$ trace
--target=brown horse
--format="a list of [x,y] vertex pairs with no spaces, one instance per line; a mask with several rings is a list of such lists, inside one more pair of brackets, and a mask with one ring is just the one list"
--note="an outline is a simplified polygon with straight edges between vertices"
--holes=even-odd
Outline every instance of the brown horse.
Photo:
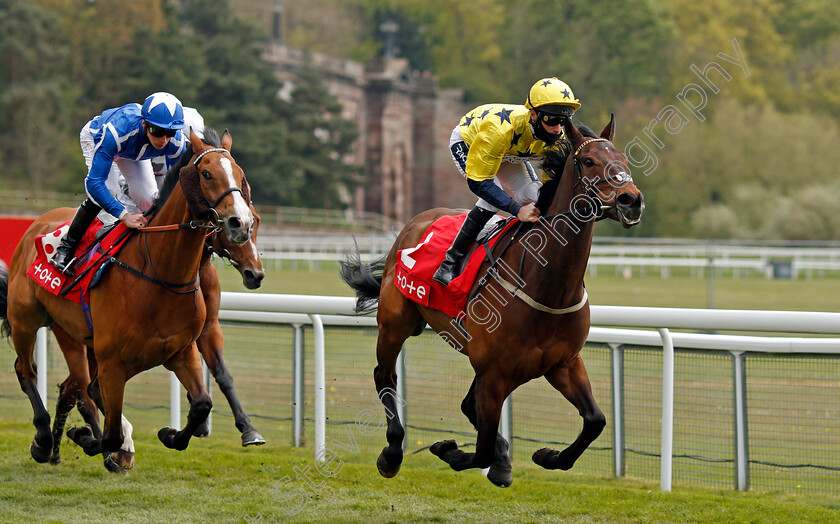
[[4,327],[11,335],[17,354],[15,368],[21,388],[27,395],[33,408],[36,435],[29,449],[37,462],[47,462],[53,449],[53,437],[49,427],[50,417],[36,389],[36,373],[32,356],[36,331],[40,326],[57,324],[75,341],[93,348],[105,422],[101,438],[94,436],[88,427],[67,433],[88,455],[118,451],[124,442],[121,427],[124,388],[127,380],[146,369],[161,365],[174,372],[193,399],[186,427],[180,431],[170,428],[162,428],[157,435],[166,447],[184,450],[196,428],[206,419],[212,405],[203,380],[199,354],[195,343],[204,325],[206,308],[197,283],[205,235],[202,223],[213,222],[211,228],[222,228],[231,244],[242,244],[248,240],[254,219],[241,193],[243,173],[230,154],[231,136],[225,131],[219,148],[206,145],[192,132],[190,138],[194,153],[191,163],[180,171],[180,181],[173,172],[161,191],[152,225],[173,225],[162,232],[135,232],[118,254],[119,266],[106,271],[90,294],[90,313],[96,336],[89,328],[79,304],[49,294],[25,274],[35,257],[34,236],[55,230],[67,216],[67,210],[54,210],[39,217],[24,235],[14,253],[7,281],[0,282],[7,286],[6,300],[0,307],[5,313]]
[[[241,274],[244,286],[249,289],[258,289],[265,275],[256,241],[260,218],[251,204],[250,209],[254,219],[254,228],[248,241],[239,245],[231,244],[225,236],[216,231],[206,238],[199,274],[200,290],[206,306],[206,316],[203,330],[195,342],[204,360],[230,405],[236,427],[240,431],[243,446],[264,444],[265,440],[251,423],[240,402],[233,383],[233,379],[224,362],[223,355],[224,338],[218,316],[221,296],[221,288],[216,270],[211,262],[214,253],[227,259]],[[54,443],[49,461],[53,464],[60,464],[60,446],[67,416],[75,405],[95,437],[101,434],[95,404],[88,392],[91,376],[95,376],[96,363],[92,352],[88,352],[86,347],[72,339],[59,325],[53,325],[52,329],[67,363],[70,374],[60,385],[52,431]],[[120,472],[133,466],[134,448],[130,439],[131,425],[124,419],[123,428],[125,441],[122,450],[105,456],[105,467],[112,471]],[[203,437],[210,433],[206,420],[193,435]],[[243,196],[249,201],[247,180],[243,178]],[[71,212],[66,219],[72,219]]]
[[[367,311],[378,300],[378,335],[374,381],[387,416],[386,446],[376,461],[380,474],[390,478],[397,474],[403,460],[402,444],[405,433],[397,414],[395,361],[406,338],[419,335],[427,323],[448,343],[469,358],[476,376],[460,408],[477,430],[476,452],[462,452],[453,439],[432,444],[430,451],[458,471],[470,468],[490,468],[488,478],[497,486],[508,487],[512,482],[508,442],[497,433],[503,401],[519,386],[542,375],[576,407],[583,418],[583,429],[574,442],[563,451],[544,448],[534,453],[532,461],[547,469],[569,469],[605,426],[605,417],[596,404],[580,352],[589,332],[590,317],[583,279],[588,260],[596,218],[608,217],[628,228],[640,222],[644,200],[628,173],[626,157],[612,144],[615,123],[613,118],[598,137],[587,128],[578,129],[567,120],[562,148],[550,149],[543,158],[543,168],[553,179],[542,187],[538,204],[542,215],[538,224],[521,224],[496,243],[493,266],[486,261],[473,288],[467,311],[480,302],[485,310],[493,309],[496,313],[482,318],[468,314],[460,324],[443,313],[425,307],[404,297],[394,284],[395,264],[398,250],[418,245],[436,218],[457,213],[441,207],[418,214],[404,227],[384,261],[368,265],[351,256],[343,263],[342,278],[357,291],[357,307]],[[500,269],[508,270],[503,278]]]

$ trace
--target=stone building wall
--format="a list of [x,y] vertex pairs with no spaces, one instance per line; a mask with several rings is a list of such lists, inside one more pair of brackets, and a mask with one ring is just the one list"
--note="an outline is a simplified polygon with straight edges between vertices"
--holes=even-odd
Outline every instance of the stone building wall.
[[406,60],[397,58],[380,58],[367,64],[297,50],[275,42],[267,48],[263,56],[274,65],[278,75],[286,84],[282,94],[290,92],[295,80],[295,72],[303,67],[313,67],[322,74],[331,91],[343,105],[343,117],[356,121],[361,135],[348,161],[364,166],[364,183],[352,196],[352,210],[378,213],[403,223],[421,211],[435,207],[472,207],[475,198],[453,165],[448,148],[448,140],[451,130],[471,106],[463,104],[461,91],[440,89],[434,77],[428,74],[410,71]]

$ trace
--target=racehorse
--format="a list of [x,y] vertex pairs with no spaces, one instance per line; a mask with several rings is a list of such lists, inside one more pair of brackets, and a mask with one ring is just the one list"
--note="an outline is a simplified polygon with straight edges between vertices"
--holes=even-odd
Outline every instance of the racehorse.
[[94,435],[88,427],[68,431],[68,436],[83,448],[87,455],[118,451],[124,442],[121,427],[123,397],[126,380],[145,370],[161,365],[174,372],[192,399],[186,426],[180,431],[166,427],[157,432],[159,439],[167,448],[185,450],[196,428],[206,419],[212,404],[203,381],[200,359],[195,343],[204,325],[206,309],[202,296],[198,293],[198,276],[206,228],[221,228],[231,244],[247,243],[254,220],[241,189],[244,174],[230,154],[232,136],[226,131],[221,138],[221,147],[207,146],[192,132],[190,138],[194,153],[190,163],[178,173],[170,172],[153,209],[157,211],[150,224],[163,230],[134,232],[115,258],[117,267],[105,272],[90,293],[90,315],[95,337],[80,306],[74,302],[49,294],[25,274],[35,257],[34,236],[53,231],[66,220],[67,210],[53,210],[39,217],[26,232],[15,250],[8,275],[6,300],[0,307],[5,313],[4,329],[11,335],[17,355],[15,368],[21,388],[28,396],[34,412],[35,437],[29,451],[37,462],[49,460],[53,446],[49,414],[37,391],[35,366],[32,358],[36,330],[42,326],[57,324],[74,340],[93,348],[105,422],[101,438]]
[[[230,405],[236,427],[240,431],[243,446],[264,444],[265,440],[251,423],[236,394],[232,376],[224,363],[223,354],[224,339],[218,316],[221,296],[221,288],[216,270],[212,263],[213,253],[226,258],[241,274],[244,286],[249,289],[258,289],[265,275],[256,241],[260,218],[250,201],[247,179],[243,178],[243,196],[249,203],[255,225],[248,241],[239,245],[232,244],[216,230],[206,238],[199,274],[200,289],[206,308],[205,322],[196,344],[204,360]],[[94,435],[101,435],[95,404],[88,392],[91,376],[95,376],[95,359],[85,346],[75,341],[59,325],[53,325],[52,330],[67,362],[70,374],[60,385],[52,431],[54,443],[49,461],[53,464],[60,464],[60,446],[67,416],[75,405]],[[105,467],[111,471],[120,473],[133,466],[134,449],[130,440],[131,426],[127,421],[123,421],[124,438],[129,442],[119,451],[105,456]],[[203,437],[210,433],[206,421],[195,431],[194,436]],[[212,129],[207,129],[208,145],[218,145],[218,137]],[[172,169],[180,169],[181,163]],[[73,213],[68,213],[68,221]]]
[[[427,323],[453,347],[468,357],[476,375],[460,409],[478,431],[475,452],[462,451],[454,440],[438,441],[429,450],[457,471],[472,468],[489,468],[488,480],[503,488],[512,483],[508,442],[497,433],[503,401],[520,385],[542,376],[580,411],[584,427],[573,443],[562,451],[544,448],[533,453],[533,461],[544,468],[568,470],[603,429],[607,421],[594,399],[580,351],[589,333],[590,314],[583,280],[591,247],[595,219],[610,218],[629,228],[639,223],[644,208],[643,197],[629,174],[626,157],[612,144],[615,122],[613,117],[599,136],[587,128],[579,129],[566,120],[563,147],[549,148],[543,159],[543,169],[552,179],[542,186],[537,204],[542,214],[538,223],[512,227],[493,247],[494,262],[485,261],[478,274],[466,311],[477,301],[500,306],[489,328],[487,318],[464,317],[461,324],[447,315],[405,298],[394,284],[397,251],[418,245],[435,219],[458,212],[440,207],[419,214],[405,225],[386,258],[367,265],[351,254],[340,268],[343,280],[356,290],[358,311],[370,311],[378,300],[375,386],[386,411],[388,444],[376,460],[380,474],[389,478],[397,475],[403,459],[402,444],[405,433],[397,413],[395,362],[406,338],[419,335]],[[499,267],[508,268],[510,274],[502,278]],[[504,279],[517,280],[516,287]]]

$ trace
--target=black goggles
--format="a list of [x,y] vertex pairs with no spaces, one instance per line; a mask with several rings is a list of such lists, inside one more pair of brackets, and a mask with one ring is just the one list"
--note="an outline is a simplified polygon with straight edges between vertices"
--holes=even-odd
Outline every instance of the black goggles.
[[148,122],[146,122],[147,129],[150,135],[158,138],[163,137],[167,137],[171,138],[174,137],[178,130],[172,129],[162,128],[154,125]]
[[539,120],[547,126],[552,127],[562,124],[568,117],[564,115],[556,115],[544,113],[539,113],[538,116]]

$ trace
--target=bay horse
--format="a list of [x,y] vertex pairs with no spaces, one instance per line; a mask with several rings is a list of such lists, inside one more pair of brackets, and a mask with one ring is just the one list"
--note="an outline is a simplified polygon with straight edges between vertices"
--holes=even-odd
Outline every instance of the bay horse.
[[14,252],[7,280],[1,281],[6,301],[0,305],[0,312],[5,312],[4,331],[10,335],[17,354],[15,369],[21,388],[28,397],[34,412],[35,437],[29,449],[36,462],[49,460],[53,446],[49,414],[36,388],[37,375],[32,357],[36,332],[41,326],[57,324],[75,341],[93,348],[105,425],[100,439],[87,427],[69,431],[67,435],[91,455],[119,450],[124,442],[121,426],[125,382],[144,370],[161,365],[174,372],[192,398],[186,426],[180,431],[165,426],[157,434],[166,448],[184,450],[196,429],[206,419],[212,404],[203,381],[199,353],[195,343],[204,325],[206,308],[197,283],[205,236],[204,227],[222,229],[232,244],[247,243],[254,220],[241,189],[244,174],[231,155],[232,136],[225,130],[219,147],[207,146],[192,132],[189,137],[194,153],[189,165],[176,173],[170,173],[153,208],[157,212],[150,222],[154,226],[170,226],[159,232],[135,231],[117,255],[116,267],[106,271],[90,293],[90,318],[96,334],[89,328],[82,308],[74,302],[49,294],[25,274],[35,257],[34,237],[53,231],[66,220],[67,210],[53,210],[39,217],[26,232]]
[[[196,344],[205,362],[231,407],[235,425],[241,434],[242,447],[265,444],[265,440],[253,425],[242,407],[234,386],[233,379],[223,359],[224,336],[219,321],[221,290],[217,271],[211,260],[214,254],[228,259],[239,272],[247,289],[259,289],[265,274],[256,241],[260,218],[250,200],[250,189],[244,176],[242,182],[243,198],[248,201],[254,224],[249,240],[243,244],[235,245],[217,231],[206,237],[199,272],[200,289],[206,308],[205,322]],[[75,405],[94,435],[101,435],[95,402],[88,393],[91,377],[95,377],[96,363],[92,353],[82,344],[73,340],[60,326],[53,324],[52,330],[68,365],[70,375],[60,384],[53,427],[53,448],[49,461],[53,464],[60,464],[60,446],[67,416]],[[113,472],[122,472],[134,466],[134,449],[130,437],[132,427],[125,419],[123,423],[124,443],[123,448],[112,454],[105,453],[105,467]],[[208,129],[204,139],[209,145],[218,146],[218,137],[212,129]],[[209,434],[209,427],[206,421],[195,431],[194,436],[202,437]],[[184,165],[183,161],[172,168],[178,170]],[[191,154],[190,150],[183,160],[189,160]],[[72,219],[71,212],[66,219]]]
[[[639,223],[644,207],[643,197],[629,174],[626,157],[612,143],[616,123],[613,116],[599,136],[583,126],[580,130],[568,120],[564,124],[563,147],[549,148],[543,159],[543,170],[552,178],[542,186],[537,204],[541,214],[540,222],[512,227],[492,250],[496,263],[485,261],[473,286],[467,308],[477,302],[499,306],[491,329],[486,318],[463,317],[461,324],[449,316],[405,298],[394,284],[397,251],[418,245],[435,219],[458,212],[440,207],[418,214],[405,225],[385,259],[367,265],[351,254],[342,264],[341,276],[357,293],[357,311],[371,311],[378,300],[375,386],[386,411],[388,444],[376,460],[380,475],[390,478],[398,473],[403,459],[402,444],[405,433],[397,413],[395,362],[407,337],[420,335],[427,323],[457,351],[467,355],[476,375],[460,408],[477,430],[476,452],[465,452],[452,440],[438,441],[429,450],[457,471],[472,468],[490,468],[487,476],[496,486],[508,487],[512,482],[508,442],[497,432],[503,401],[520,385],[542,376],[579,410],[584,427],[572,444],[562,451],[544,447],[533,454],[532,461],[546,469],[568,470],[603,429],[607,421],[594,400],[581,352],[590,328],[589,306],[583,280],[588,261],[596,218],[610,218],[629,228]],[[508,268],[518,283],[515,287],[500,276],[499,267]]]

